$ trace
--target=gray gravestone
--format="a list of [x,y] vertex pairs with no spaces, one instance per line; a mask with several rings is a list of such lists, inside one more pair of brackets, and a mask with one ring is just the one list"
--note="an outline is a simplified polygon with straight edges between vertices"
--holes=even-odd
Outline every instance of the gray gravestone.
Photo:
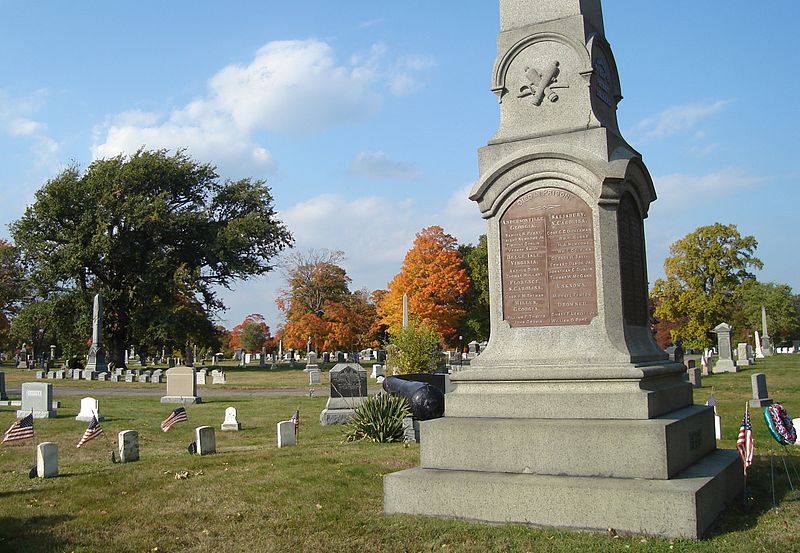
[[196,439],[197,454],[202,455],[207,455],[216,453],[216,445],[214,428],[210,426],[200,426],[195,429]]
[[0,400],[8,400],[5,383],[5,374],[2,372],[0,372]]
[[692,368],[687,370],[689,382],[691,383],[694,388],[702,388],[701,381],[701,370],[698,368]]
[[772,343],[771,337],[769,335],[768,328],[766,311],[765,306],[762,305],[761,309],[762,315],[762,325],[763,335],[761,338],[761,343],[763,355],[766,357],[770,356],[774,354],[774,346]]
[[366,371],[358,364],[340,364],[335,365],[329,373],[330,387],[330,396],[320,416],[320,421],[322,425],[343,424],[354,416],[355,408],[365,401],[367,397],[367,378]]
[[201,403],[201,399],[196,392],[196,376],[194,367],[179,366],[171,368],[166,371],[167,388],[166,395],[161,398],[161,403]]
[[719,357],[713,369],[713,373],[738,372],[739,369],[733,359],[731,341],[732,327],[726,323],[722,322],[712,330],[717,335],[718,349],[718,353]]
[[321,371],[315,368],[308,370],[309,381],[309,385],[317,385],[321,383]]
[[737,365],[742,367],[751,365],[748,355],[748,344],[744,343],[737,343]]
[[762,408],[773,404],[773,400],[768,397],[766,377],[763,373],[755,373],[751,375],[752,396],[753,396],[749,403],[750,407]]
[[[716,449],[712,409],[693,405],[691,384],[684,380],[685,366],[672,362],[653,340],[649,314],[644,225],[656,189],[640,155],[623,138],[617,122],[617,105],[622,98],[619,75],[609,43],[605,40],[601,6],[598,0],[500,0],[500,30],[491,87],[499,99],[500,122],[496,132],[479,152],[480,176],[469,194],[486,220],[492,340],[470,364],[453,375],[444,417],[421,423],[420,466],[384,476],[384,512],[477,520],[492,523],[513,523],[696,538],[704,533],[742,490],[742,468],[736,452]],[[566,423],[582,438],[564,441]],[[608,432],[619,440],[608,444]]]
[[277,424],[277,447],[279,448],[296,445],[296,435],[293,421],[283,421],[278,423]]
[[118,433],[118,447],[120,462],[123,463],[134,462],[139,460],[139,449],[138,432],[133,430],[126,430]]
[[20,409],[15,413],[18,419],[28,415],[32,412],[34,418],[56,418],[57,413],[53,406],[53,384],[33,382],[32,383],[22,383],[22,396]]
[[[99,294],[94,296],[93,307],[92,332],[92,343],[89,349],[86,371],[90,372],[108,372],[108,367],[102,342],[102,299]],[[91,380],[91,377],[84,376],[84,379]]]
[[43,442],[37,445],[37,474],[39,478],[51,478],[58,476],[58,444],[53,442]]

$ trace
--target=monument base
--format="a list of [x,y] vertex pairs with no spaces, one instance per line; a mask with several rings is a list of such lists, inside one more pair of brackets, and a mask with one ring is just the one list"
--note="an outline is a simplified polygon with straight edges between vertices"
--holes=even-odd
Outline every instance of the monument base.
[[562,476],[416,468],[386,475],[384,479],[384,513],[389,514],[407,514],[454,518],[493,523],[512,523],[606,532],[610,527],[616,531],[679,538],[697,538],[703,535],[718,516],[740,493],[744,481],[737,453],[718,449],[670,480]]
[[355,416],[355,409],[368,398],[365,397],[330,397],[327,401],[325,409],[320,413],[320,425],[329,425],[344,424]]
[[172,403],[191,404],[202,403],[201,397],[197,396],[162,396],[160,403]]
[[33,419],[56,418],[57,416],[57,410],[24,410],[17,410],[16,415],[17,418],[20,419],[32,413],[33,413]]
[[770,398],[764,398],[760,399],[751,399],[749,402],[749,406],[755,408],[763,408],[768,406],[773,405],[774,401]]
[[713,366],[713,373],[734,373],[739,372],[739,368],[733,360],[727,359],[721,359]]

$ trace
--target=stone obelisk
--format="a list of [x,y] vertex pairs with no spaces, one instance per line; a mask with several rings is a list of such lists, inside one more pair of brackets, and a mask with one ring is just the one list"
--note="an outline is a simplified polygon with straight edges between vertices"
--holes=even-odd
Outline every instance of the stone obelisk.
[[84,374],[84,379],[91,379],[92,373],[107,372],[108,367],[102,342],[102,297],[98,294],[94,296],[93,306],[92,329],[92,343],[89,349],[86,368]]
[[597,530],[615,530],[675,537],[698,537],[742,489],[742,470],[736,452],[716,449],[713,409],[693,405],[691,385],[683,380],[685,366],[673,362],[655,343],[650,329],[643,220],[657,195],[642,156],[625,141],[618,128],[616,110],[622,97],[617,66],[605,37],[600,0],[500,0],[500,31],[491,87],[500,100],[500,128],[479,153],[480,177],[470,193],[487,222],[491,336],[487,347],[466,369],[452,375],[443,418],[420,423],[420,467],[387,475],[384,480],[384,510],[388,513],[409,513],[501,523],[507,522]]
[[404,293],[402,300],[402,328],[407,328],[409,325],[409,317],[408,302],[408,298],[407,293]]
[[771,356],[774,354],[774,348],[770,337],[768,331],[767,318],[765,306],[762,305],[761,309],[762,325],[763,335],[761,338],[761,342],[763,354],[764,357]]

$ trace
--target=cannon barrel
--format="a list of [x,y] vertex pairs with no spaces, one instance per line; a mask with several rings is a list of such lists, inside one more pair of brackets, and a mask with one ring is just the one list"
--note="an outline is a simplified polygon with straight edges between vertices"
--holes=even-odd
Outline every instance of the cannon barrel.
[[441,390],[427,383],[406,380],[389,375],[383,382],[383,389],[388,393],[404,397],[408,402],[414,419],[421,420],[428,420],[442,417],[444,413],[444,395]]

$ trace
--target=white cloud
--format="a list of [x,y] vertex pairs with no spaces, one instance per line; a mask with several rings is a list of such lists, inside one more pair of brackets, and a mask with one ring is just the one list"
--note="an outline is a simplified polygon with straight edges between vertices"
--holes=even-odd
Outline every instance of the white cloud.
[[486,233],[486,221],[482,218],[477,204],[469,199],[469,193],[474,183],[470,183],[452,192],[448,199],[440,216],[442,225],[448,233],[457,237],[460,243],[476,243],[479,236]]
[[713,102],[684,104],[672,106],[658,113],[641,120],[635,128],[634,133],[643,140],[662,138],[692,129],[702,120],[727,108],[732,102],[728,100],[720,100]]
[[653,207],[661,211],[670,211],[694,209],[703,206],[705,202],[734,194],[742,190],[756,186],[764,182],[765,178],[750,175],[738,168],[727,168],[705,175],[672,174],[653,178],[658,198]]
[[377,60],[386,50],[375,46],[367,56],[353,59],[350,64],[337,63],[330,45],[317,40],[270,42],[260,49],[248,65],[230,65],[217,72],[209,81],[205,95],[173,110],[165,116],[133,110],[119,114],[97,132],[97,138],[92,148],[94,159],[135,151],[141,147],[170,149],[185,148],[195,157],[212,160],[223,168],[230,166],[241,170],[272,171],[275,163],[269,151],[254,140],[254,133],[263,130],[299,135],[317,133],[330,127],[360,120],[372,115],[380,106],[380,95],[375,90]]
[[419,170],[412,164],[407,162],[392,160],[388,155],[381,151],[373,152],[361,152],[357,153],[348,170],[348,174],[355,176],[360,176],[381,179],[389,179],[408,180],[417,178],[419,175]]
[[412,56],[401,58],[395,63],[391,73],[390,81],[390,88],[393,93],[399,96],[410,94],[419,90],[423,85],[420,79],[420,74],[432,68],[435,64],[432,58],[424,56]]
[[30,145],[30,153],[34,159],[34,164],[37,169],[52,171],[58,166],[58,155],[60,151],[60,144],[49,135],[46,124],[33,118],[43,107],[47,92],[43,90],[38,90],[25,97],[13,98],[0,89],[0,131],[16,139],[28,141]]

